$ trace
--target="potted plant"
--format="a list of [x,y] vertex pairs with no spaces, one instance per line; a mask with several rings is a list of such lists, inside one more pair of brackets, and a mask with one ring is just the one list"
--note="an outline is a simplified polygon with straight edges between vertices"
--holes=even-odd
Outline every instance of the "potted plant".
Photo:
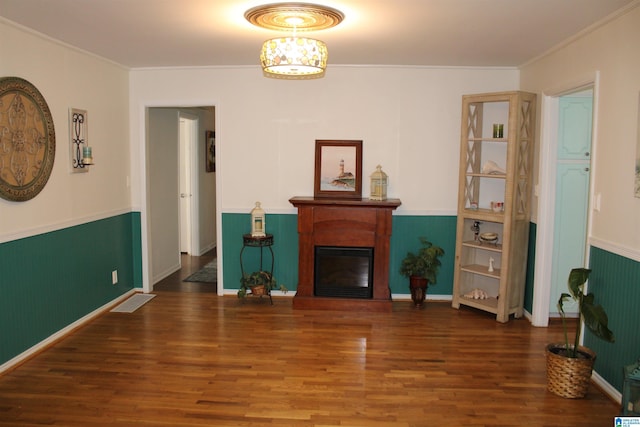
[[424,237],[420,237],[421,248],[416,253],[408,252],[406,256],[402,261],[400,269],[400,273],[404,276],[409,278],[409,283],[413,302],[416,307],[421,307],[424,302],[428,285],[437,283],[437,276],[441,263],[439,258],[444,255],[444,251],[441,247],[434,245]]
[[[560,396],[568,398],[581,398],[586,395],[596,355],[591,349],[579,345],[579,340],[582,328],[582,323],[597,337],[609,342],[615,342],[614,333],[608,329],[608,317],[603,307],[594,303],[594,295],[590,293],[585,294],[584,286],[592,270],[584,268],[573,268],[570,273],[568,280],[570,294],[564,293],[559,298],[558,307],[562,320],[564,335],[564,343],[549,344],[546,348],[547,364],[547,386],[548,390]],[[573,343],[569,343],[565,313],[563,307],[564,302],[570,299],[577,301],[579,317]]]
[[256,296],[269,295],[273,289],[277,288],[281,291],[286,293],[289,290],[283,285],[278,286],[277,281],[273,275],[269,272],[263,271],[258,271],[248,274],[244,274],[240,281],[241,285],[237,295],[240,298],[244,298],[247,294]]

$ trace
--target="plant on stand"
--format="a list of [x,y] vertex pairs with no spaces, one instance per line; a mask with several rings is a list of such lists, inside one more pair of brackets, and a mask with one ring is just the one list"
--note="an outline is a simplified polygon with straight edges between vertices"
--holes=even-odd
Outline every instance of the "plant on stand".
[[413,302],[416,307],[422,307],[426,296],[427,289],[429,284],[433,285],[437,283],[437,275],[442,262],[438,259],[444,255],[444,251],[441,247],[434,245],[424,237],[420,237],[421,248],[416,253],[408,252],[406,256],[402,261],[399,273],[408,278]]
[[[595,336],[608,342],[615,342],[614,333],[608,328],[608,317],[603,307],[594,303],[594,294],[590,293],[585,294],[584,287],[592,270],[584,268],[573,268],[570,273],[568,283],[570,294],[564,293],[559,298],[558,307],[562,320],[564,335],[564,343],[549,344],[546,348],[547,362],[547,386],[548,390],[560,396],[568,398],[581,398],[586,395],[596,355],[591,349],[579,345],[579,341],[583,323]],[[572,299],[577,302],[579,315],[578,323],[573,343],[569,344],[569,336],[567,331],[566,316],[564,309],[564,302]]]
[[240,280],[241,286],[237,293],[238,298],[242,298],[248,295],[260,296],[267,295],[271,296],[271,291],[276,288],[285,293],[289,290],[283,285],[278,285],[276,279],[271,273],[264,271],[257,271],[252,273],[244,275]]

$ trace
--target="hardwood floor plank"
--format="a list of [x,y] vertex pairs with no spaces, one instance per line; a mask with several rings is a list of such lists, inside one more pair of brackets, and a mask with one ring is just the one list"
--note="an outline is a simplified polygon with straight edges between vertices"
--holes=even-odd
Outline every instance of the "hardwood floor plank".
[[274,298],[274,306],[255,297],[242,302],[235,297],[218,297],[214,293],[158,291],[156,297],[132,314],[108,312],[0,378],[0,426],[54,425],[59,426],[314,426],[516,426],[609,426],[620,408],[592,385],[585,399],[563,399],[546,391],[544,345],[562,338],[559,323],[546,328],[535,328],[522,318],[500,325],[493,317],[470,309],[453,310],[448,303],[428,303],[423,310],[414,310],[410,302],[393,302],[393,313],[372,313],[293,310],[291,298]]

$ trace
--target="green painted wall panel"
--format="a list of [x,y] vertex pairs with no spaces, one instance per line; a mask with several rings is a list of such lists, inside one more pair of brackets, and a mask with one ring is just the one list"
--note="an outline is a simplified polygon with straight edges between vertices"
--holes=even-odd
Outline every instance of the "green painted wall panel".
[[130,214],[131,218],[132,260],[133,272],[133,287],[138,288],[143,288],[142,249],[141,224],[141,216],[140,212],[133,212]]
[[[274,276],[279,284],[283,284],[290,290],[294,292],[297,287],[298,269],[298,248],[297,215],[267,214],[265,219],[266,231],[274,236],[274,244],[271,249],[274,255]],[[227,213],[222,215],[223,259],[224,266],[223,277],[225,289],[238,289],[241,276],[240,259],[240,254],[243,244],[243,235],[251,232],[250,214],[239,214]],[[260,259],[260,248],[247,247],[243,252],[243,265],[246,274],[259,269]],[[271,261],[271,256],[269,250],[265,248],[263,252],[263,270],[269,270]]]
[[442,264],[438,277],[437,283],[428,287],[427,294],[444,295],[452,295],[453,291],[454,262],[455,258],[456,216],[403,216],[395,215],[392,220],[393,233],[391,239],[390,272],[390,285],[392,294],[410,294],[408,282],[408,278],[400,275],[399,271],[402,260],[409,251],[414,252],[420,248],[419,236],[424,236],[435,245],[442,247],[446,253],[441,259]]
[[[392,224],[393,230],[391,241],[390,274],[390,285],[392,293],[409,295],[408,280],[399,274],[400,261],[408,251],[416,251],[419,247],[418,236],[426,236],[435,244],[444,247],[445,253],[437,284],[428,292],[441,295],[452,295],[456,217],[448,216],[394,216]],[[266,231],[274,235],[274,247],[275,259],[274,276],[289,289],[293,291],[297,288],[298,268],[298,248],[297,215],[288,214],[272,215],[266,214]],[[222,216],[224,263],[224,285],[226,289],[238,289],[241,275],[239,256],[242,246],[242,235],[250,232],[250,214],[227,213]],[[254,270],[246,266],[259,264],[259,250],[248,248],[243,254],[245,270]]]
[[524,300],[524,309],[531,314],[533,310],[533,290],[534,282],[535,260],[535,247],[537,231],[537,225],[534,223],[530,223],[528,253]]
[[608,315],[609,321],[609,328],[613,331],[616,338],[616,343],[610,343],[600,340],[588,331],[585,332],[584,344],[596,352],[597,356],[594,368],[602,377],[620,392],[623,384],[622,367],[636,362],[640,356],[640,335],[637,330],[640,323],[640,312],[637,305],[640,300],[640,262],[591,246],[590,255],[590,267],[592,271],[588,284],[588,290],[595,295],[595,301],[603,306]]
[[[139,214],[124,214],[110,218],[0,244],[0,270],[2,274],[0,287],[0,364],[7,361],[96,309],[123,294],[141,282],[141,260],[139,232],[133,234],[132,229],[140,228]],[[119,284],[111,284],[111,271],[118,269]]]

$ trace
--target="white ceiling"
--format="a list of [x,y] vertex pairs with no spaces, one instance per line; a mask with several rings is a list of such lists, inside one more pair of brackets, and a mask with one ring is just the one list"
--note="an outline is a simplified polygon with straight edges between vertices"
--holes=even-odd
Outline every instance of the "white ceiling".
[[[542,54],[580,32],[640,0],[311,0],[312,3],[329,5],[342,11],[347,18],[336,28],[307,34],[326,41],[329,51],[329,64],[372,65],[461,66],[519,66]],[[278,1],[238,0],[0,0],[0,16],[59,40],[128,67],[169,67],[194,66],[257,65],[259,50],[264,40],[282,34],[252,26],[242,17],[246,10],[257,5]]]

